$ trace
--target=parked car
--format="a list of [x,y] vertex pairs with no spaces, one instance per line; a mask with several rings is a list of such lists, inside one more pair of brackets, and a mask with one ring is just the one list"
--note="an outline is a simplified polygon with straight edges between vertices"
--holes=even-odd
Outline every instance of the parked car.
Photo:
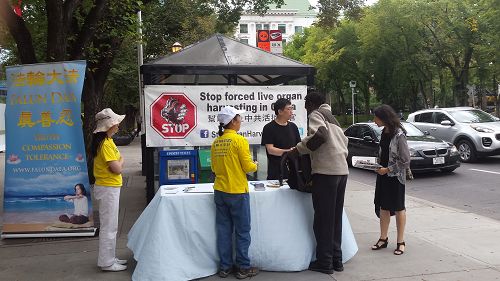
[[[458,150],[454,145],[426,134],[410,123],[406,122],[401,122],[407,132],[407,139],[411,158],[410,167],[413,172],[423,172],[439,170],[446,172],[451,172],[460,166]],[[382,129],[374,123],[356,123],[346,129],[345,134],[349,138],[348,149],[348,162],[352,165],[352,156],[358,156],[378,157],[379,145]]]
[[453,108],[438,108],[422,110],[412,113],[408,116],[407,121],[412,123],[422,131],[427,132],[431,135],[452,143],[456,146],[460,154],[460,158],[462,162],[474,162],[479,156],[500,155],[500,119],[489,114],[481,110],[470,107],[457,107]]

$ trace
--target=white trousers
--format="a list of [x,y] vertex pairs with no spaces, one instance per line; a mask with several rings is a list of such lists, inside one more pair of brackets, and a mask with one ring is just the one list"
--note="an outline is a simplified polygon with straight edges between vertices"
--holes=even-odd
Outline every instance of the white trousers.
[[117,236],[118,224],[119,206],[120,188],[94,185],[94,197],[99,203],[100,230],[99,233],[99,252],[97,265],[100,267],[107,267],[112,265],[115,261],[116,237]]

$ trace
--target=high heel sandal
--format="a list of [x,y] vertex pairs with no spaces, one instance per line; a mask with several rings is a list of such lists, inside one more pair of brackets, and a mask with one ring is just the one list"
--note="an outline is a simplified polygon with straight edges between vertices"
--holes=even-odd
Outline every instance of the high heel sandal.
[[402,243],[397,243],[397,247],[394,251],[394,255],[400,255],[404,254],[404,250],[399,249],[402,247],[400,246],[405,246],[405,242],[400,242]]
[[[378,250],[383,248],[387,248],[388,244],[388,237],[385,238],[387,239],[381,239],[381,238],[370,248],[373,250]],[[383,242],[382,244],[378,244],[381,242]]]

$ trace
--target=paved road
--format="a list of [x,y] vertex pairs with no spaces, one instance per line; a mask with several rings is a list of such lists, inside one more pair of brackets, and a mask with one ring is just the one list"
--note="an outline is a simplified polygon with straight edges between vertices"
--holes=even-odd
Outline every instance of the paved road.
[[[413,196],[448,206],[483,215],[500,221],[500,156],[479,159],[479,162],[470,164],[463,163],[455,172],[448,174],[438,173],[419,174],[415,175],[415,180],[408,182],[406,190],[407,194]],[[375,186],[375,175],[370,171],[361,170],[356,168],[350,168],[350,173],[349,178],[371,186]]]

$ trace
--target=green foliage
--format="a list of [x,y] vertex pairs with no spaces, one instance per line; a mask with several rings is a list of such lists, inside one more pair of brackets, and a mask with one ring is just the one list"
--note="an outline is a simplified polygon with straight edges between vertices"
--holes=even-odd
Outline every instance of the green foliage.
[[[500,23],[499,0],[462,1],[442,0],[380,0],[375,5],[361,9],[356,17],[348,16],[341,20],[336,11],[348,9],[341,5],[350,1],[320,0],[320,24],[309,29],[303,34],[297,36],[285,47],[285,55],[317,67],[316,88],[332,95],[332,107],[339,113],[350,106],[351,92],[347,82],[356,79],[358,91],[356,106],[366,112],[380,102],[389,104],[397,110],[402,109],[411,111],[424,107],[466,105],[466,84],[476,84],[482,93],[495,92],[499,74],[499,61]],[[351,1],[352,8],[360,5]]]
[[355,20],[360,18],[362,13],[362,5],[366,0],[318,0],[319,16],[319,25],[325,27],[333,27],[337,26],[343,16],[349,19]]
[[139,108],[138,68],[137,59],[137,54],[134,42],[130,38],[124,42],[124,43],[113,63],[109,77],[106,82],[105,87],[104,105],[101,107],[108,107],[113,108],[116,112],[125,113],[129,107]]
[[168,0],[166,1],[159,1],[152,3],[145,8],[142,13],[145,51],[146,57],[157,57],[165,55],[171,52],[171,46],[176,42],[180,42],[184,46],[202,39],[215,32],[216,20],[217,16],[212,8],[205,1],[195,0],[180,0],[176,1]]

